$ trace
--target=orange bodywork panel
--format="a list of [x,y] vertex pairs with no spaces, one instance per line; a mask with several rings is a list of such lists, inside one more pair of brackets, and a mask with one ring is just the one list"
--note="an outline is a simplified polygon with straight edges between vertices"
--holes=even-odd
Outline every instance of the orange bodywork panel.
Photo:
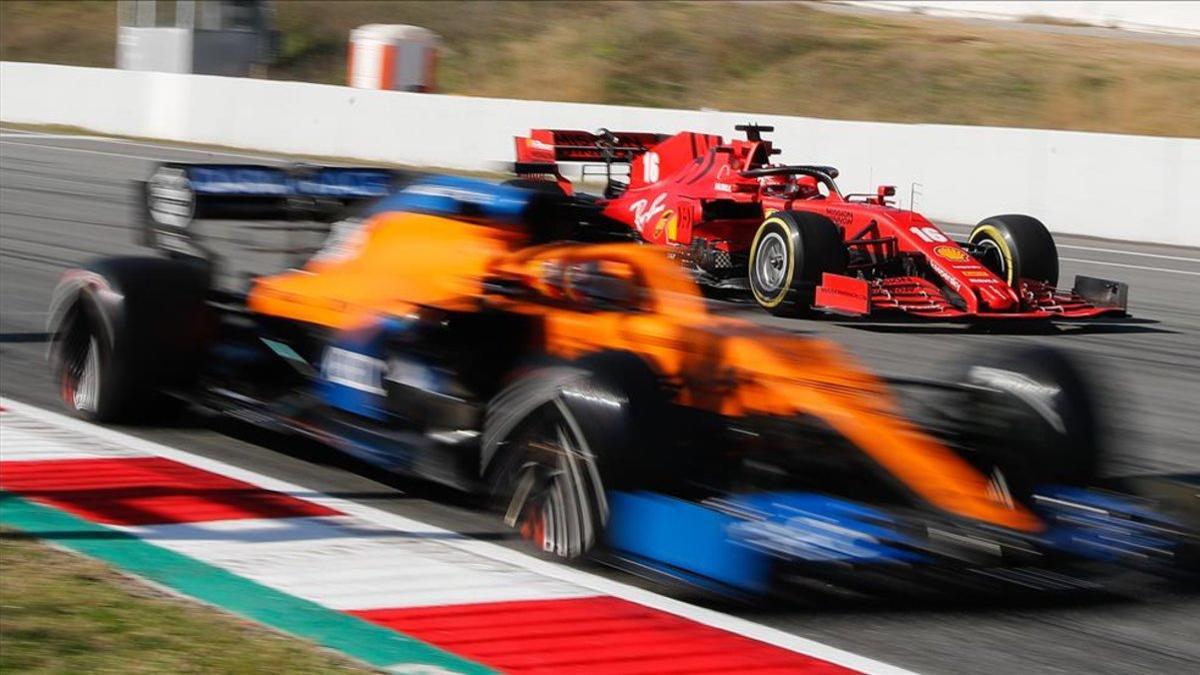
[[494,262],[522,245],[526,238],[518,229],[478,225],[469,222],[415,213],[394,212],[377,215],[362,226],[338,259],[313,259],[302,270],[258,278],[248,297],[248,308],[260,313],[338,329],[355,328],[383,316],[403,315],[422,305],[452,309],[478,307],[482,280]]
[[[538,320],[540,343],[530,349],[569,360],[605,349],[637,354],[677,391],[676,403],[732,417],[752,415],[791,416],[807,414],[825,421],[921,498],[950,513],[1027,532],[1040,528],[1038,518],[1020,506],[1007,504],[989,491],[986,478],[950,449],[906,420],[885,384],[830,342],[792,336],[742,320],[713,315],[686,272],[661,249],[633,244],[555,244],[530,248],[519,230],[428,215],[395,212],[379,215],[367,222],[343,258],[311,261],[305,269],[257,279],[247,301],[251,311],[342,330],[360,327],[384,317],[405,315],[426,307],[457,311],[493,310],[525,315]],[[596,309],[573,288],[572,272],[586,266],[629,281],[638,291],[624,309]],[[485,293],[485,280],[502,279],[529,292],[499,295]]]

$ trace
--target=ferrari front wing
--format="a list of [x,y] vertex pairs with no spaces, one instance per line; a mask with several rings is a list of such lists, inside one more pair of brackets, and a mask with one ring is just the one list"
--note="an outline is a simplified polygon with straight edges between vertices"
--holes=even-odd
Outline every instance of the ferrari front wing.
[[921,277],[907,276],[868,280],[826,273],[815,292],[815,308],[842,315],[861,316],[879,313],[900,313],[929,319],[958,320],[985,319],[1084,319],[1102,316],[1122,316],[1126,314],[1128,298],[1128,285],[1124,283],[1077,275],[1073,289],[1065,291],[1043,283],[1028,280],[1022,283],[1021,310],[1012,312],[972,312],[958,306],[935,284]]

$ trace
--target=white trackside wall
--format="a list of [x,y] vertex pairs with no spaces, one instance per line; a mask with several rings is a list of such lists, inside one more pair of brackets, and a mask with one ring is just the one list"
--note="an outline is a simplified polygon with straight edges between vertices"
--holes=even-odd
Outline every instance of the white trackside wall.
[[732,136],[734,124],[754,122],[776,126],[772,138],[783,151],[779,162],[837,165],[843,192],[872,192],[875,184],[893,184],[907,208],[912,184],[917,183],[915,207],[930,218],[967,223],[1000,213],[1027,213],[1043,220],[1055,232],[1200,247],[1200,140],[1026,129],[843,121],[764,114],[643,108],[379,91],[305,83],[3,62],[0,66],[0,122],[69,125],[104,133],[229,146],[273,152],[340,157],[457,169],[494,170],[513,158],[512,137],[537,127],[671,132],[691,130]]

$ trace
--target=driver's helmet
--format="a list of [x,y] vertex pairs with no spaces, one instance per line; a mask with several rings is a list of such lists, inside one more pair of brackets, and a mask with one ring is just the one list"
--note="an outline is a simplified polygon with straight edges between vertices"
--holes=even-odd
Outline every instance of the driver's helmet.
[[794,177],[795,181],[794,196],[795,199],[809,199],[819,195],[818,182],[816,178],[808,175],[798,175]]
[[767,175],[760,179],[762,187],[763,194],[770,196],[791,199],[807,199],[819,195],[817,180],[811,176],[790,174]]
[[763,194],[774,197],[792,198],[794,192],[794,184],[791,176],[784,174],[775,174],[761,177],[759,180]]

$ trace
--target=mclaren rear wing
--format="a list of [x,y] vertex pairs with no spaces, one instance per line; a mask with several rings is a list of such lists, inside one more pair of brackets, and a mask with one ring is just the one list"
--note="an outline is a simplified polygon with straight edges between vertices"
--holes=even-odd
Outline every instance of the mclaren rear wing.
[[[143,222],[137,242],[172,255],[205,262],[229,290],[239,290],[248,278],[301,265],[315,255],[339,255],[363,222],[380,212],[409,211],[480,222],[524,226],[534,242],[573,239],[591,210],[556,193],[515,185],[496,185],[486,181],[377,168],[203,164],[160,164],[149,180],[136,184],[144,197]],[[599,238],[607,233],[597,228]]]
[[173,254],[214,261],[240,262],[241,274],[286,267],[316,251],[326,240],[331,224],[391,194],[411,176],[395,169],[301,165],[277,166],[242,164],[206,164],[166,163],[158,165],[149,179],[135,185],[143,201],[138,243]]
[[213,219],[323,220],[336,217],[349,206],[378,199],[394,191],[406,174],[392,169],[298,165],[283,167],[262,165],[165,163],[160,165],[141,188],[149,221],[161,226],[181,229],[194,219]]

